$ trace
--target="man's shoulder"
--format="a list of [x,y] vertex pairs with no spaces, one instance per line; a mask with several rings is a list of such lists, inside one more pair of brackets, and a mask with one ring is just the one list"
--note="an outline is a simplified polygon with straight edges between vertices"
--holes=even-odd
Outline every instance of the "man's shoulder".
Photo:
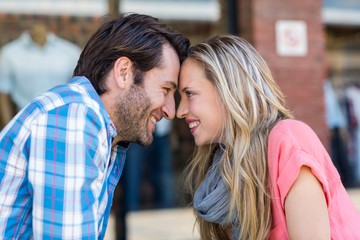
[[75,104],[83,105],[84,107],[92,109],[100,114],[100,98],[92,87],[90,83],[84,78],[78,77],[71,80],[69,84],[59,85],[42,94],[35,98],[35,102],[40,105],[43,111],[50,111],[53,109]]

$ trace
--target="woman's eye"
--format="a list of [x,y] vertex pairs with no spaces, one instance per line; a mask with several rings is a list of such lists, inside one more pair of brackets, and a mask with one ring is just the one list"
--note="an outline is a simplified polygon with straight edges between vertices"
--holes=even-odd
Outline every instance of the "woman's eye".
[[185,92],[185,93],[187,97],[189,97],[193,96],[193,93],[188,91]]

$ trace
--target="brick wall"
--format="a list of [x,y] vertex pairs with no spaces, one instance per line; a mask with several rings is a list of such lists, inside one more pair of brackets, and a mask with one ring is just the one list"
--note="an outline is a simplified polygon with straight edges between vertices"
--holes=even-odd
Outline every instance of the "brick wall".
[[[323,86],[323,81],[326,77],[325,72],[325,49],[324,28],[321,17],[322,1],[302,0],[304,1],[260,0],[238,0],[239,12],[243,14],[238,19],[239,23],[240,35],[248,39],[256,48],[268,63],[276,80],[285,94],[288,105],[293,112],[296,118],[302,120],[311,126],[327,148],[328,137],[327,128],[325,124],[324,109]],[[307,26],[308,46],[308,54],[303,57],[286,57],[280,56],[276,53],[275,34],[275,22],[278,20],[300,20],[305,21]]]

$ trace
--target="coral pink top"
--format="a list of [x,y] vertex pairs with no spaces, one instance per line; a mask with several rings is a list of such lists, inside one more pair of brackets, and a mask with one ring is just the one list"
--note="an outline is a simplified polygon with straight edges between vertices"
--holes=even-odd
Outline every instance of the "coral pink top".
[[322,184],[327,203],[330,222],[331,238],[333,239],[360,240],[360,215],[341,182],[340,177],[329,156],[319,139],[310,127],[300,121],[292,120],[282,120],[271,130],[268,141],[268,157],[270,180],[272,195],[272,206],[273,224],[269,239],[279,240],[288,239],[285,212],[285,199],[292,185],[297,178],[301,167],[306,166],[310,168],[312,173],[319,181]]

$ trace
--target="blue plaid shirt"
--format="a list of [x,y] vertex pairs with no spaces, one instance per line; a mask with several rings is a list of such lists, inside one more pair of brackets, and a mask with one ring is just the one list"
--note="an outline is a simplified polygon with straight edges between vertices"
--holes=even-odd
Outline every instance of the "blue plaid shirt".
[[0,239],[103,239],[104,237],[111,208],[114,190],[120,177],[125,162],[126,147],[118,146],[111,147],[112,140],[116,135],[116,131],[98,95],[86,77],[74,77],[69,84],[56,87],[38,97],[23,109],[3,130],[0,134]]

